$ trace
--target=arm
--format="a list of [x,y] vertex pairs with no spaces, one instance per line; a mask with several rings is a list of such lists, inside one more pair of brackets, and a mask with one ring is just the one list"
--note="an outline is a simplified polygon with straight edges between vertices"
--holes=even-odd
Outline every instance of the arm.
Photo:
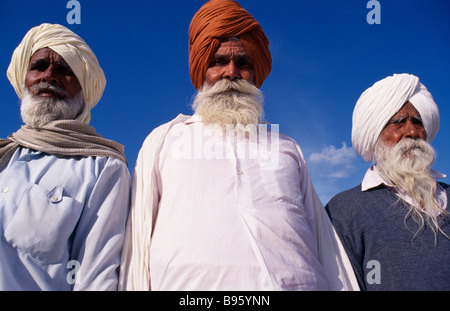
[[296,144],[300,157],[300,164],[299,162],[301,181],[301,192],[303,196],[303,204],[312,218],[310,223],[316,236],[319,256],[319,260],[323,267],[328,278],[330,290],[359,290],[358,284],[350,262],[347,255],[337,234],[333,227],[324,207],[317,194],[314,187],[308,170],[307,165],[300,147]]
[[350,219],[353,217],[351,211],[347,208],[355,203],[344,200],[343,202],[340,195],[334,197],[327,203],[326,208],[333,225],[339,237],[351,263],[361,290],[366,290],[365,285],[363,265],[363,252],[364,247],[361,238],[364,235],[359,231],[354,232],[356,227],[351,224]]
[[76,281],[74,285],[74,290],[117,290],[118,278],[118,271],[124,238],[126,221],[128,215],[130,191],[130,177],[128,169],[124,163],[116,159],[108,158],[104,167],[100,171],[91,193],[87,195],[85,206],[77,227],[74,238],[71,258],[80,264],[76,268]]
[[151,290],[150,263],[150,250],[151,236],[158,212],[159,196],[159,190],[156,170],[158,165],[158,157],[162,147],[164,139],[172,125],[187,119],[189,117],[180,114],[173,120],[154,129],[145,140],[139,153],[133,173],[130,216],[128,220],[120,270],[119,285],[119,290],[125,290],[146,291]]
[[152,171],[150,162],[153,162],[147,156],[145,145],[139,153],[133,173],[132,187],[131,206],[130,213],[127,225],[126,234],[120,270],[119,290],[150,290],[150,271],[149,256],[150,240],[153,226],[156,215],[158,200],[157,187],[150,187]]

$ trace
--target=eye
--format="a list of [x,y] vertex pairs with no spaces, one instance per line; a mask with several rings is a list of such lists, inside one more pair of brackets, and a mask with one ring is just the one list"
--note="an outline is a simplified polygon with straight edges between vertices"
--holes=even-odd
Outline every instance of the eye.
[[44,61],[37,61],[31,64],[30,65],[29,70],[38,71],[45,71],[47,69],[48,65],[48,63]]
[[64,74],[65,75],[73,76],[74,74],[72,70],[68,67],[59,67],[58,69],[60,73]]
[[74,74],[72,70],[66,63],[62,62],[58,62],[56,65],[57,67],[57,71],[61,73],[61,74],[73,76]]
[[412,118],[412,120],[413,124],[422,125],[423,125],[422,119],[418,118]]
[[236,63],[237,66],[241,68],[251,68],[252,66],[252,65],[249,59],[242,57],[244,58],[239,58],[237,62]]
[[210,67],[219,66],[221,66],[226,65],[227,61],[223,58],[220,57],[218,58],[213,59],[213,60],[210,65]]

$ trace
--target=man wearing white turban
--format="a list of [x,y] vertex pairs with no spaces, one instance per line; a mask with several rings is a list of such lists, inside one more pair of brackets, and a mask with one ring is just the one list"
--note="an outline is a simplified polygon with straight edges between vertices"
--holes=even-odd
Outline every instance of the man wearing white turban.
[[448,185],[435,180],[446,176],[431,169],[436,154],[430,144],[439,130],[439,110],[431,94],[415,75],[407,74],[395,74],[376,83],[362,94],[356,104],[353,114],[352,143],[355,150],[363,159],[374,163],[368,170],[361,184],[353,188],[338,194],[329,201],[326,208],[347,252],[362,290],[450,290],[450,264],[447,259],[450,254],[450,217],[447,209],[450,192]]
[[21,101],[21,113],[24,124],[19,130],[0,142],[0,290],[116,290],[118,285],[118,272],[128,211],[131,181],[123,146],[100,135],[89,125],[90,111],[101,98],[106,82],[103,72],[93,52],[80,37],[64,26],[53,24],[44,24],[30,29],[14,52],[7,73],[9,79]]

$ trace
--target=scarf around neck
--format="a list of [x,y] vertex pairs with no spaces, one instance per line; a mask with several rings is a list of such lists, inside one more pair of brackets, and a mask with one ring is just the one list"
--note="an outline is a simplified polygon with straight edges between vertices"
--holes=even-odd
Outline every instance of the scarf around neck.
[[89,125],[80,121],[72,120],[58,120],[50,123],[40,128],[34,128],[24,125],[16,132],[11,135],[6,139],[0,139],[0,171],[7,164],[16,150],[21,146],[60,157],[83,156],[101,156],[117,158],[127,164],[127,161],[124,154],[124,146],[114,141],[107,139],[96,133],[95,129]]

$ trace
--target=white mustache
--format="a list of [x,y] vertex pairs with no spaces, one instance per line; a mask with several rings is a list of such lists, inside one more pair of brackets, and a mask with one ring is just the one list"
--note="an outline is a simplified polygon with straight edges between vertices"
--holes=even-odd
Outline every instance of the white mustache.
[[49,91],[63,98],[67,97],[67,92],[63,89],[59,87],[46,82],[42,82],[34,85],[29,88],[31,94],[36,94],[36,95],[43,91]]
[[206,85],[203,91],[206,96],[212,95],[216,95],[221,93],[225,93],[230,91],[234,91],[241,94],[250,95],[256,95],[255,88],[254,86],[245,80],[239,80],[233,81],[224,79],[217,82],[212,86]]

